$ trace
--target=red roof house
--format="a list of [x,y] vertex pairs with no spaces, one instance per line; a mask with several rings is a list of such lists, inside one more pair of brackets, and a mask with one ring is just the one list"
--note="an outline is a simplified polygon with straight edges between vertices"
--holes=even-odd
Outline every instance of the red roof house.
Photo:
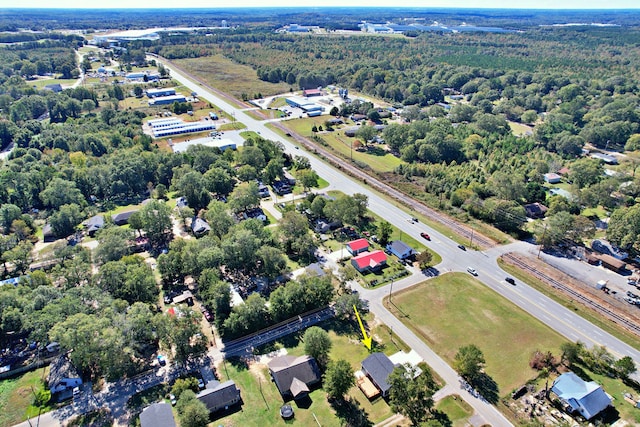
[[365,238],[361,238],[347,243],[346,246],[347,251],[352,255],[357,255],[362,252],[368,251],[369,243]]
[[386,265],[387,259],[387,255],[381,250],[376,250],[376,251],[364,253],[353,258],[351,260],[352,265],[360,272],[370,271],[376,270]]

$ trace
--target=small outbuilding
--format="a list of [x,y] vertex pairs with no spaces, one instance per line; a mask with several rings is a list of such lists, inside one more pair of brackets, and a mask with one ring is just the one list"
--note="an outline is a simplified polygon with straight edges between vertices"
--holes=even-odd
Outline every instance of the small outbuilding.
[[555,173],[547,173],[545,174],[544,175],[544,179],[546,183],[553,184],[560,183],[562,178],[561,176]]

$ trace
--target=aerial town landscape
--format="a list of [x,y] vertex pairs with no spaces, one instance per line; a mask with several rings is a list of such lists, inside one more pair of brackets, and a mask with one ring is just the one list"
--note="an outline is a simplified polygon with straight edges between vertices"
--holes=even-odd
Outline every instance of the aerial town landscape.
[[115,426],[166,427],[245,426],[640,426],[640,177],[634,177],[640,165],[640,10],[552,10],[408,8],[272,8],[206,9],[0,9],[0,427]]

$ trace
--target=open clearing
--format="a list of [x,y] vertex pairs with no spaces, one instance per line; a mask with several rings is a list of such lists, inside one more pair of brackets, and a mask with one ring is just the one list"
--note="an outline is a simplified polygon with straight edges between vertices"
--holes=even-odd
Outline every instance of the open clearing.
[[506,395],[532,378],[536,376],[536,372],[529,367],[528,363],[535,350],[550,351],[556,355],[560,355],[559,346],[567,340],[554,331],[465,273],[449,273],[392,296],[392,304],[385,300],[387,307],[400,319],[423,339],[427,344],[451,365],[459,347],[471,344],[477,345],[484,354],[486,361],[486,373],[498,384],[500,396]]
[[260,94],[264,96],[282,93],[289,91],[290,86],[285,83],[275,84],[259,80],[255,70],[248,66],[238,64],[220,55],[189,59],[177,59],[172,61],[187,71],[201,78],[210,85],[227,93],[239,99],[245,94],[250,98],[254,98],[255,95]]

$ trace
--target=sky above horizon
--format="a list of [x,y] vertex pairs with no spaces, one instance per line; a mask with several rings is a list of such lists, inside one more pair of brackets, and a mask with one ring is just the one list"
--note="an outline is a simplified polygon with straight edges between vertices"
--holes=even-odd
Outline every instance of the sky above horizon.
[[[397,0],[298,0],[292,3],[275,0],[236,0],[232,2],[217,0],[191,0],[187,2],[180,2],[176,0],[155,0],[151,2],[141,3],[128,0],[111,0],[100,2],[95,2],[84,0],[0,0],[0,8],[61,8],[82,9],[157,8],[228,8],[247,7],[254,8],[277,7],[399,7]],[[401,7],[415,7],[472,8],[531,9],[640,9],[640,4],[639,0],[522,0],[514,4],[513,0],[404,0]]]

